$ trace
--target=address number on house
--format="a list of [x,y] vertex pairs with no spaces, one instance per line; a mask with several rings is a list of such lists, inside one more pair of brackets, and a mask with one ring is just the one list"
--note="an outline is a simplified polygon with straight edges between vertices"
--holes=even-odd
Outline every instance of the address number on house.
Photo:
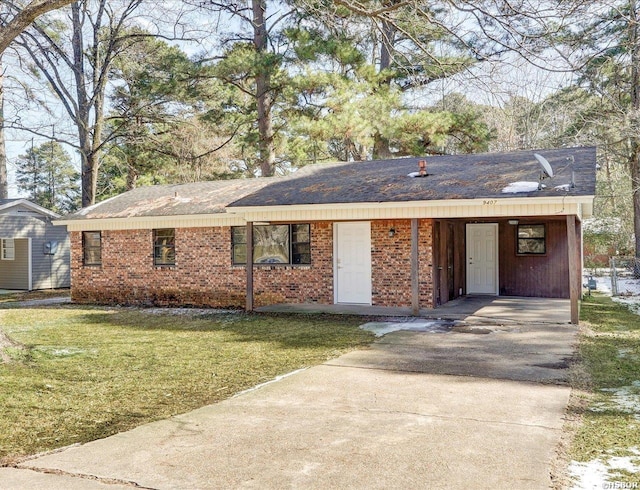
[[483,205],[496,205],[498,202],[497,198],[492,200],[483,200]]

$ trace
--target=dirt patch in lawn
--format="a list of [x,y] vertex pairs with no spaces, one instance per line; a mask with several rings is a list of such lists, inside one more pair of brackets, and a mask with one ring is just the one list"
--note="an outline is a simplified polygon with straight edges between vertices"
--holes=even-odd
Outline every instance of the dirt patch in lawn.
[[12,357],[6,352],[6,348],[10,348],[23,350],[24,346],[21,344],[16,342],[11,339],[0,329],[0,362],[5,363],[9,363],[13,361]]

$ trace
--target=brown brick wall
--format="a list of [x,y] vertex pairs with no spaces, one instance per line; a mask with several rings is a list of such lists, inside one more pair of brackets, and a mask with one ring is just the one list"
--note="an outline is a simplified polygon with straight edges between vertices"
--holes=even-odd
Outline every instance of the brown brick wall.
[[[380,220],[371,222],[372,252],[372,304],[380,306],[411,306],[411,228],[409,220]],[[389,236],[389,229],[395,229],[394,237]]]
[[279,303],[310,303],[333,304],[333,228],[330,222],[311,223],[311,238],[312,262],[311,266],[255,266],[254,271],[254,301],[256,306],[260,306]]
[[[411,306],[411,220],[379,220],[372,222],[371,234],[372,238],[372,304],[380,306],[400,306],[407,307]],[[432,264],[432,220],[419,220],[419,259],[420,281],[420,306],[424,308],[433,306],[433,289],[431,272]],[[389,229],[395,229],[394,237],[389,236]]]
[[431,308],[435,307],[434,294],[433,271],[433,236],[434,220],[425,219],[419,221],[419,276],[420,304],[421,308]]
[[[229,227],[217,228],[176,228],[176,265],[169,267],[153,266],[152,230],[102,231],[102,266],[82,266],[82,233],[72,231],[72,297],[74,301],[107,304],[137,304],[167,306],[176,305],[208,306],[222,308],[245,306],[246,271],[244,267],[231,265],[231,235]],[[256,267],[254,271],[254,297],[256,306],[281,302],[315,302],[329,304],[333,303],[332,262],[332,229],[330,223],[314,223],[312,227],[312,266],[278,266]]]
[[[72,232],[72,297],[75,302],[110,304],[134,304],[168,306],[185,305],[225,308],[245,306],[246,271],[244,267],[231,265],[231,235],[229,227],[216,228],[176,228],[176,265],[171,267],[153,266],[152,230],[123,230],[102,232],[102,266],[83,266],[81,232]],[[279,302],[333,304],[333,227],[331,222],[318,222],[311,225],[312,261],[311,266],[255,266],[254,271],[254,300],[256,307]],[[384,306],[411,306],[410,256],[411,244],[410,220],[372,221],[372,304]],[[430,307],[433,303],[433,290],[431,280],[432,248],[432,220],[420,220],[420,273],[421,307]],[[389,237],[389,227],[396,230],[394,237]]]
[[231,268],[230,245],[230,229],[226,228],[176,228],[176,266],[159,267],[153,265],[152,230],[102,231],[102,267],[83,267],[82,262],[81,233],[72,232],[72,297],[74,301],[114,304],[185,305],[223,307],[244,307],[245,295],[245,271],[242,267]]

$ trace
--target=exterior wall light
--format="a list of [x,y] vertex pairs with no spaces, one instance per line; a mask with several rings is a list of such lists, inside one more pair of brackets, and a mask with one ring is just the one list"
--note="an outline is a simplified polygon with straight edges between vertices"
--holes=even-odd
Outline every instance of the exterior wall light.
[[396,232],[395,228],[390,228],[388,233],[389,237],[394,237],[394,236]]

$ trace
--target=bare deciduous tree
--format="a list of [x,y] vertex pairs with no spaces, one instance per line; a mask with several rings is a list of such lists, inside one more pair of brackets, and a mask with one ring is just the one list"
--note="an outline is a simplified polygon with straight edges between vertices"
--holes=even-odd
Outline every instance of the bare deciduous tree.
[[1,20],[2,30],[0,30],[0,54],[4,52],[13,41],[17,37],[40,16],[46,13],[70,4],[75,0],[34,0],[22,6],[17,2],[2,0],[0,4],[4,9]]
[[143,0],[125,0],[114,2],[100,0],[96,2],[74,2],[71,7],[70,28],[69,36],[55,35],[44,26],[35,25],[33,30],[25,31],[16,42],[28,54],[55,94],[77,131],[77,141],[65,140],[65,142],[77,148],[81,159],[82,207],[94,204],[101,152],[106,142],[105,133],[105,100],[112,62],[126,47],[126,33],[127,23]]
[[0,54],[0,199],[6,199],[8,195],[7,157],[5,140],[4,121],[4,69],[2,63],[2,57]]
[[46,13],[64,7],[75,0],[35,0],[21,6],[19,2],[1,0],[0,5],[3,11],[0,15],[0,127],[0,199],[8,197],[7,162],[4,125],[4,74],[1,59],[4,52],[14,40],[40,16]]

